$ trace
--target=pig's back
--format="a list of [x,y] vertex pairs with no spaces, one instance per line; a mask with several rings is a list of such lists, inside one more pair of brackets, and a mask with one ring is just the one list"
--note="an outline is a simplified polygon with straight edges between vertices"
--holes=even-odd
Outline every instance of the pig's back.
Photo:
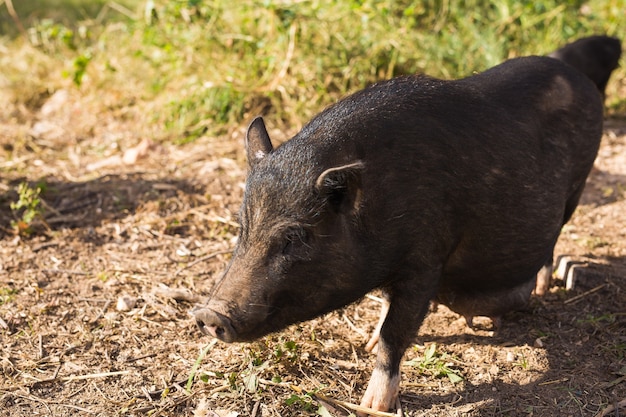
[[[447,279],[488,283],[497,274],[512,274],[509,283],[522,282],[541,267],[558,235],[573,195],[581,189],[598,149],[602,126],[602,105],[600,96],[591,82],[573,69],[551,58],[530,57],[512,60],[481,74],[458,81],[444,81],[422,76],[401,77],[376,84],[337,103],[315,117],[299,134],[286,144],[286,159],[292,147],[308,153],[307,158],[320,172],[329,167],[361,161],[364,167],[361,180],[363,198],[360,210],[361,221],[370,235],[362,238],[383,241],[370,256],[396,262],[407,253],[419,253],[425,263],[444,262]],[[392,242],[402,242],[401,252]]]

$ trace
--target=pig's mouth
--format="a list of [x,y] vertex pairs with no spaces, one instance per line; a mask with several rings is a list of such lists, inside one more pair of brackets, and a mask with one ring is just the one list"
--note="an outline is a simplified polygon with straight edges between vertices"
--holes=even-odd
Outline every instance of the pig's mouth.
[[227,317],[208,308],[203,308],[193,312],[197,325],[204,334],[207,334],[227,343],[233,342],[237,340],[237,333],[232,325],[231,320]]

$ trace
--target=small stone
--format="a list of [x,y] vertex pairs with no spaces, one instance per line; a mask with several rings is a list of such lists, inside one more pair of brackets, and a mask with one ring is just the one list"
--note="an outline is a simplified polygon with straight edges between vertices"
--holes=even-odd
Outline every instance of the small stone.
[[119,297],[117,302],[116,309],[119,311],[129,311],[135,307],[137,300],[135,297],[132,297],[128,295],[124,295]]

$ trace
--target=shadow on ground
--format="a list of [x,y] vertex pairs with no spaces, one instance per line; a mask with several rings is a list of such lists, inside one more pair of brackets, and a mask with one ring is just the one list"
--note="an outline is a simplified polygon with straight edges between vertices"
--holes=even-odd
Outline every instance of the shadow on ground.
[[[510,347],[531,346],[544,349],[549,363],[544,373],[534,373],[531,366],[522,359],[515,364],[522,372],[527,371],[530,382],[518,385],[503,382],[496,374],[490,382],[476,385],[466,382],[463,389],[446,395],[433,395],[418,389],[403,389],[402,396],[405,411],[412,411],[449,408],[452,415],[487,416],[527,415],[531,416],[582,415],[622,416],[626,410],[618,408],[608,414],[597,414],[626,398],[626,258],[607,258],[589,262],[574,270],[576,286],[572,291],[564,291],[562,280],[557,282],[560,288],[543,298],[534,297],[528,310],[508,314],[503,322],[503,328],[497,331],[493,337],[468,334],[429,337],[420,335],[419,343],[432,342],[448,347],[457,345]],[[472,363],[465,363],[470,369]],[[468,413],[459,413],[462,409]]]
[[[79,182],[72,182],[52,180],[48,181],[26,182],[32,190],[42,185],[41,202],[38,212],[42,215],[34,221],[34,226],[42,231],[49,230],[91,228],[99,226],[102,222],[119,220],[137,212],[144,204],[151,202],[157,203],[157,211],[162,215],[167,215],[176,209],[177,200],[188,204],[190,199],[196,200],[196,205],[202,203],[205,187],[182,180],[163,179],[147,180],[142,172],[116,175],[105,175],[89,181]],[[24,209],[11,210],[11,203],[20,200],[16,186],[27,179],[16,179],[9,184],[9,190],[0,195],[0,233],[8,233],[12,228],[12,223],[24,213]]]

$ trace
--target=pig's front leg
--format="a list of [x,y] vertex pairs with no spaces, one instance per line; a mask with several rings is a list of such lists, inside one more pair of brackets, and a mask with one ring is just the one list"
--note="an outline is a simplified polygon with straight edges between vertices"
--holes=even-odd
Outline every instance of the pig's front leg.
[[438,273],[433,273],[429,280],[422,275],[406,281],[396,283],[390,291],[390,301],[389,310],[380,332],[377,357],[374,369],[363,398],[360,406],[368,407],[378,411],[387,411],[395,402],[399,391],[400,375],[400,363],[404,353],[414,338],[428,309],[429,302],[433,294]]

